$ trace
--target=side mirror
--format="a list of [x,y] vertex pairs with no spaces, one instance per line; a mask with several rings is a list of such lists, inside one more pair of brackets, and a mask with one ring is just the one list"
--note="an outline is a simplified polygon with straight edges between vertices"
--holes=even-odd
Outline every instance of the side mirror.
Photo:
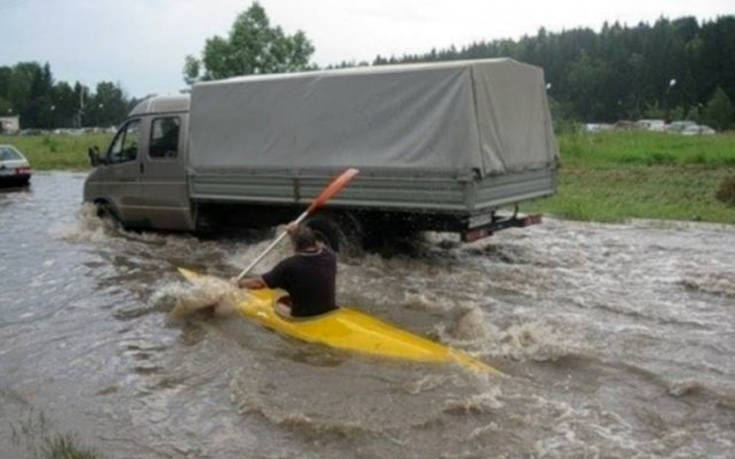
[[88,149],[88,154],[90,162],[93,168],[101,164],[106,164],[106,161],[100,158],[99,154],[99,150],[98,146],[93,146]]

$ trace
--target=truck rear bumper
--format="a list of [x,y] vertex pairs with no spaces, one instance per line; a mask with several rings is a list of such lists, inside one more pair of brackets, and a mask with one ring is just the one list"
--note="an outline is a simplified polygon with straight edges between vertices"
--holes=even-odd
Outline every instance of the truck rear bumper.
[[525,227],[542,223],[542,216],[538,214],[519,217],[515,214],[511,216],[495,218],[489,223],[459,232],[463,242],[472,242],[490,236],[495,232],[504,229],[514,227]]

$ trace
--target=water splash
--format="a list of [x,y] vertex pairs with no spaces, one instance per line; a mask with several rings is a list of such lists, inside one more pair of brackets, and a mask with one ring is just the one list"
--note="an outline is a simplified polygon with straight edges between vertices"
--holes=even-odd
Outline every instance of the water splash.
[[70,242],[101,242],[106,240],[116,232],[115,224],[109,219],[101,218],[97,215],[98,211],[96,205],[89,203],[84,203],[79,207],[75,213],[73,222],[71,223],[54,226],[49,230],[51,235]]
[[202,278],[187,282],[174,282],[163,285],[154,292],[150,301],[159,308],[170,309],[169,316],[175,320],[179,320],[200,310],[212,306],[215,314],[223,316],[232,314],[236,310],[238,303],[247,300],[248,296],[247,290],[238,288],[226,280],[210,276],[203,276]]
[[579,351],[580,341],[567,333],[559,332],[551,326],[539,321],[533,321],[514,324],[504,329],[500,329],[489,321],[488,315],[479,308],[475,307],[470,309],[455,322],[448,326],[445,322],[436,325],[436,329],[441,341],[457,347],[469,350],[471,354],[497,358],[505,358],[521,361],[542,361],[555,360],[561,357]]
[[501,390],[497,387],[493,387],[484,392],[463,398],[452,398],[445,401],[444,406],[444,411],[451,413],[486,413],[503,408],[506,405],[498,399],[501,395]]

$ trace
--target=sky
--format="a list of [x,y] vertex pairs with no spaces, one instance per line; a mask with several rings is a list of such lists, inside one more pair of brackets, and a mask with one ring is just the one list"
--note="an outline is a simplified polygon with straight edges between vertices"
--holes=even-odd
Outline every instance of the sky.
[[[100,81],[118,82],[130,96],[142,97],[148,94],[172,94],[186,87],[181,76],[186,54],[200,55],[206,39],[215,35],[227,36],[236,15],[250,6],[250,0],[0,0],[0,66],[25,61],[48,62],[56,80],[79,81],[93,88]],[[688,15],[704,20],[735,13],[734,0],[646,0],[610,0],[603,2],[560,0],[550,1],[422,0],[260,0],[272,23],[281,26],[288,35],[302,29],[316,48],[311,60],[321,66],[347,61],[372,61],[378,54],[385,57],[427,52],[434,48],[460,47],[478,41],[534,35],[541,26],[552,32],[583,26],[599,30],[603,23],[618,21],[632,26],[641,21],[652,22],[662,16],[673,18]]]

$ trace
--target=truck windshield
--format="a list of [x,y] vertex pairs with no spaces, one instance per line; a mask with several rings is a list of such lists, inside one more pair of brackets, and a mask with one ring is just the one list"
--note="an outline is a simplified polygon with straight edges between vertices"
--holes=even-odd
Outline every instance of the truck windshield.
[[126,124],[124,128],[119,131],[112,144],[108,153],[108,163],[118,163],[136,160],[139,146],[140,120],[132,120]]

